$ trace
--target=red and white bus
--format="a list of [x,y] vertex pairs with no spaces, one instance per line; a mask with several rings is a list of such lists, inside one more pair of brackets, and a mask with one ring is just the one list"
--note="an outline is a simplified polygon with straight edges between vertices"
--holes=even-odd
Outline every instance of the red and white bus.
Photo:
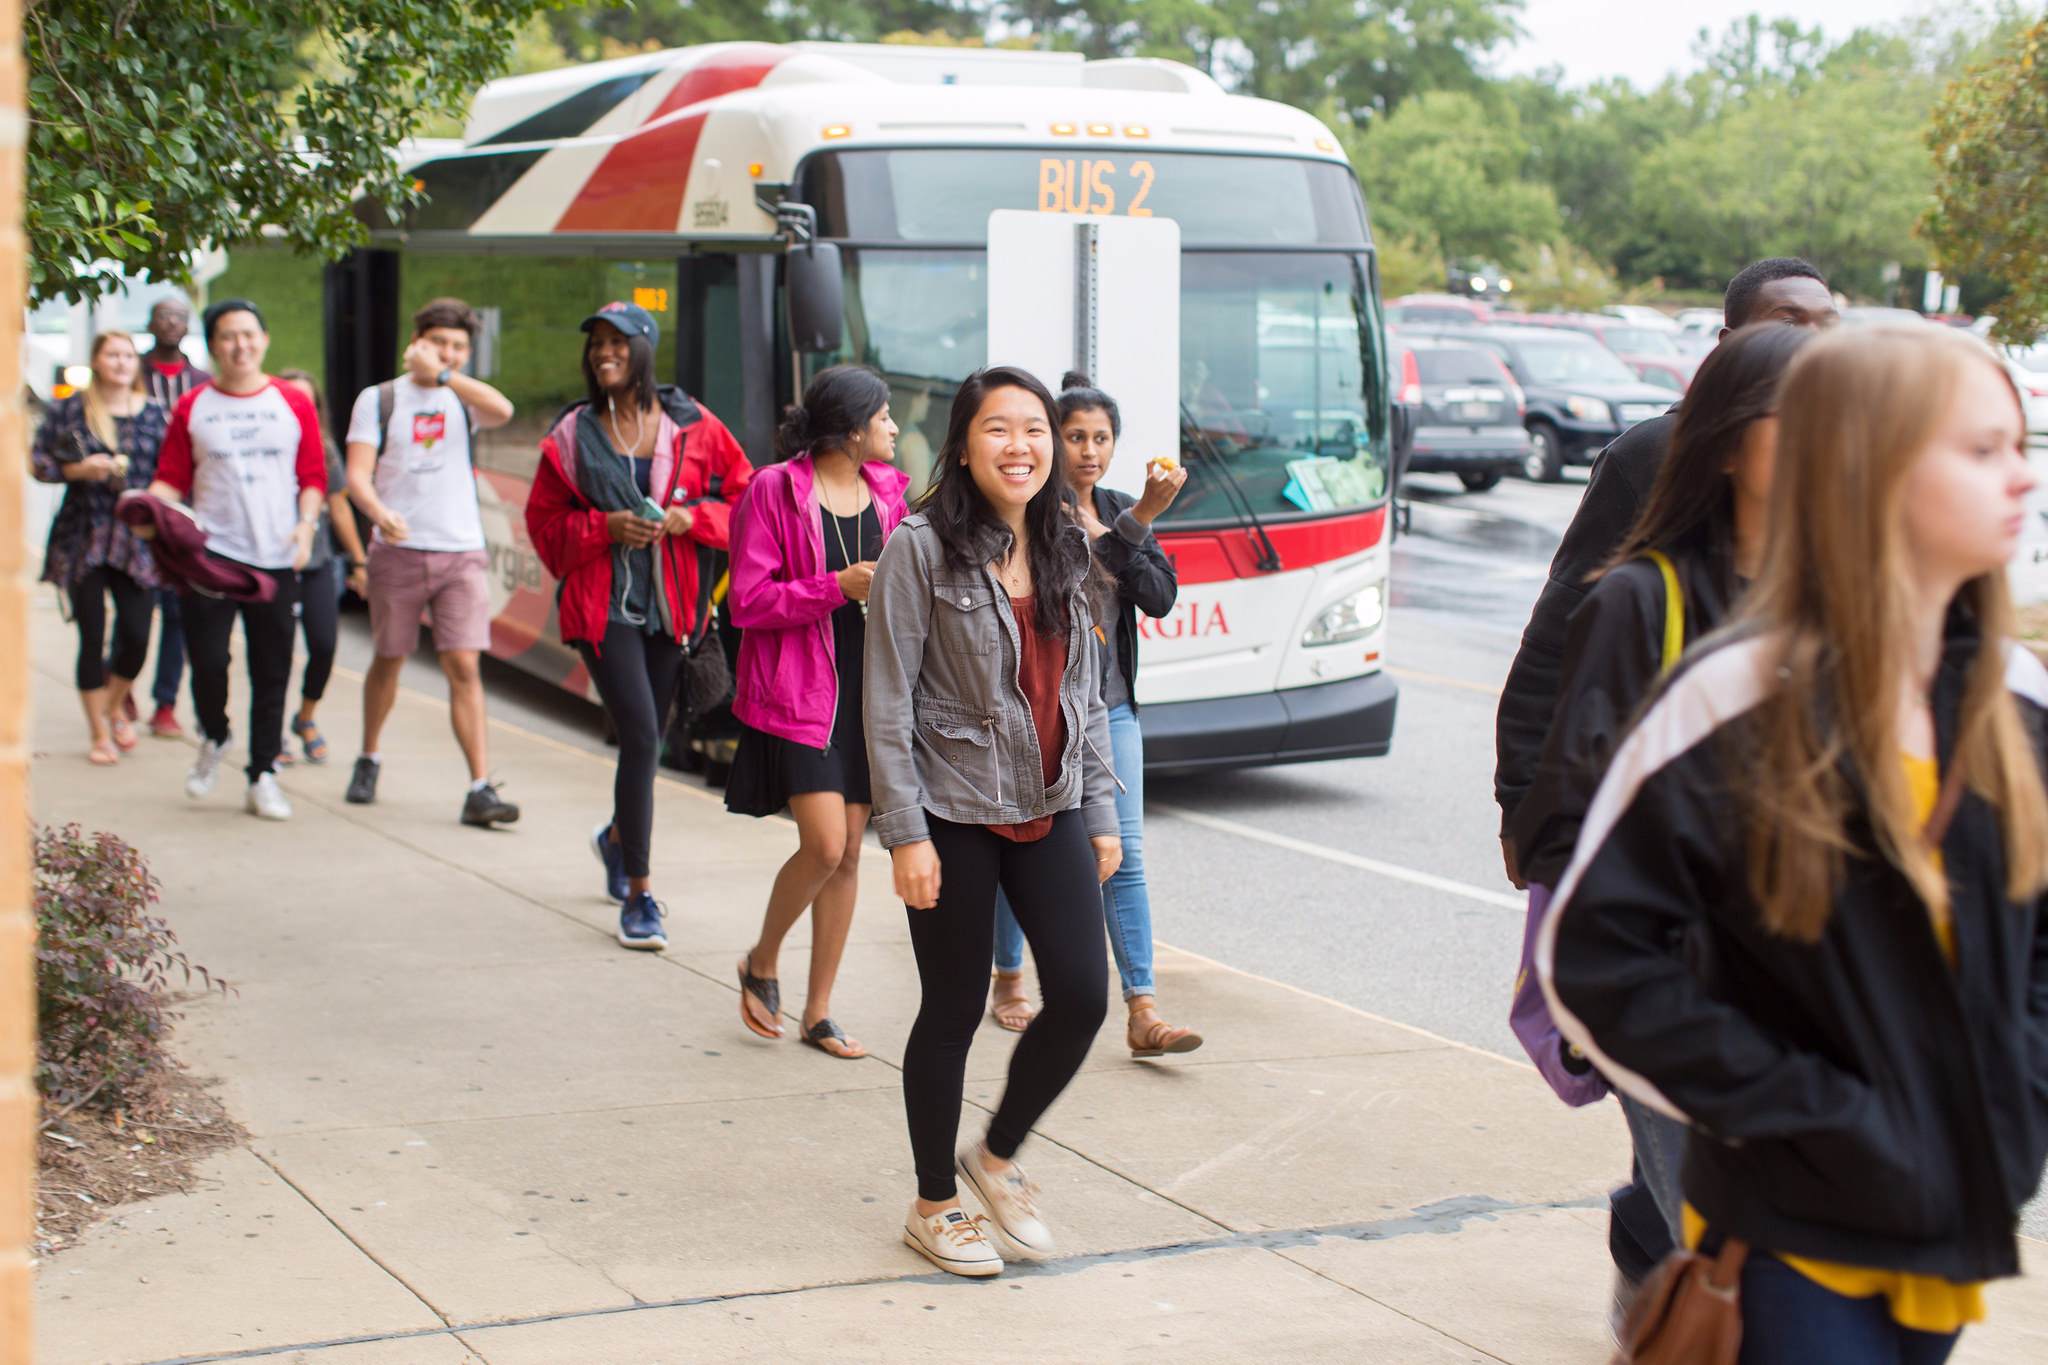
[[[658,317],[658,367],[725,419],[755,461],[769,460],[776,415],[819,367],[853,359],[875,367],[891,384],[901,460],[921,487],[957,384],[987,355],[988,217],[995,210],[1176,219],[1182,244],[1179,320],[1187,489],[1156,530],[1180,572],[1181,603],[1169,618],[1144,624],[1139,689],[1151,768],[1171,771],[1383,754],[1390,744],[1397,690],[1383,668],[1392,434],[1376,265],[1360,188],[1329,129],[1301,110],[1227,94],[1204,74],[1174,62],[996,50],[738,42],[675,50],[495,82],[478,94],[462,142],[416,150],[411,171],[429,200],[397,225],[369,204],[372,245],[324,271],[324,347],[330,393],[345,410],[349,394],[392,373],[412,308],[443,293],[466,298],[486,319],[474,369],[515,401],[518,418],[478,442],[498,600],[493,653],[584,694],[590,683],[552,629],[553,587],[527,544],[520,512],[544,428],[581,391],[578,322],[600,301],[630,297]],[[213,285],[263,296],[264,272],[252,258]],[[815,261],[837,257],[835,275],[821,292]],[[814,324],[821,296],[834,311],[828,329]],[[832,249],[796,260],[810,237]]]

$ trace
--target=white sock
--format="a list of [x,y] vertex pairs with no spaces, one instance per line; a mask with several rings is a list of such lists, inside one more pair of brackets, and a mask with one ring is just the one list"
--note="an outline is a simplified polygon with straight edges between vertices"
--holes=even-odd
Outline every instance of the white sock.
[[362,760],[371,762],[374,765],[381,766],[381,753],[371,752],[365,753],[360,756]]
[[473,780],[469,790],[472,792],[478,792],[482,791],[490,785],[489,778]]

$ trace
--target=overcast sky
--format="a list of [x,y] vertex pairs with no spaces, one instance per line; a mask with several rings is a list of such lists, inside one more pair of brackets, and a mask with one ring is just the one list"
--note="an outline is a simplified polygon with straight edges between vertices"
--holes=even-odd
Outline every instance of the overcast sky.
[[1929,8],[1930,0],[1741,0],[1527,0],[1521,22],[1528,36],[1496,64],[1503,73],[1524,73],[1551,66],[1563,67],[1567,84],[1581,85],[1606,76],[1627,76],[1640,85],[1651,85],[1668,73],[1692,68],[1691,47],[1694,36],[1703,26],[1719,34],[1731,22],[1755,11],[1771,19],[1785,17],[1823,28],[1832,39],[1842,37],[1857,27],[1887,24]]

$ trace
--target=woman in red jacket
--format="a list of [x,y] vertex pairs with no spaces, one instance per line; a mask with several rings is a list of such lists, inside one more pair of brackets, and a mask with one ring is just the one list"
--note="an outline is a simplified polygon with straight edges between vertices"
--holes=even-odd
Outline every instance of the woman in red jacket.
[[659,329],[645,309],[614,301],[584,320],[583,370],[589,399],[567,411],[541,443],[541,459],[526,507],[527,533],[542,564],[558,581],[557,614],[563,640],[577,648],[615,724],[620,742],[612,813],[591,838],[605,872],[607,893],[622,903],[618,941],[629,949],[664,950],[663,908],[652,895],[649,866],[653,801],[662,725],[677,686],[699,605],[697,546],[727,549],[731,514],[751,478],[751,464],[723,423],[679,389],[654,382],[654,355]]

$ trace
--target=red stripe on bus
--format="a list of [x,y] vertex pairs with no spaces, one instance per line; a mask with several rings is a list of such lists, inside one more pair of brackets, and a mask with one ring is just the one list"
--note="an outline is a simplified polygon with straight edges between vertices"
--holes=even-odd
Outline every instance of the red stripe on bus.
[[[1352,556],[1379,544],[1385,530],[1387,510],[1384,506],[1361,513],[1310,522],[1284,523],[1267,526],[1267,534],[1279,556],[1283,571],[1291,571]],[[1243,527],[1220,530],[1158,533],[1161,547],[1174,563],[1178,582],[1182,586],[1259,577],[1259,547],[1253,534]]]
[[[554,227],[557,232],[639,231],[672,233],[678,230],[683,198],[706,116],[705,112],[632,134],[609,150]],[[709,58],[685,73],[646,122],[651,123],[703,102],[756,86],[789,55],[768,45],[750,44]]]

